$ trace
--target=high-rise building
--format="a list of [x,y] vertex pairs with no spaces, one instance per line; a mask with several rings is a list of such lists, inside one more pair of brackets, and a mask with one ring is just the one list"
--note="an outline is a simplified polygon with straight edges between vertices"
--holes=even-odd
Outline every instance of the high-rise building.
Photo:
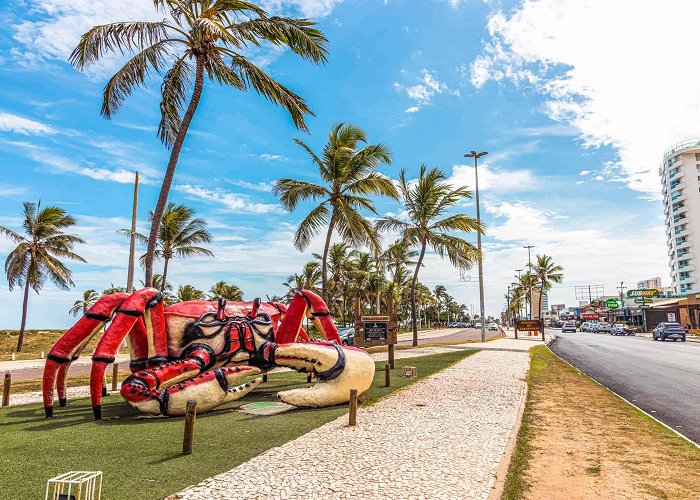
[[[540,317],[540,290],[536,288],[531,291],[532,311],[533,317]],[[548,297],[546,293],[542,297],[542,313],[549,311]]]
[[659,172],[661,176],[669,260],[671,281],[671,285],[675,293],[697,292],[700,288],[697,278],[698,274],[696,266],[700,264],[700,216],[700,138],[676,144],[665,153]]
[[637,289],[657,289],[662,288],[662,282],[660,277],[656,277],[637,282]]

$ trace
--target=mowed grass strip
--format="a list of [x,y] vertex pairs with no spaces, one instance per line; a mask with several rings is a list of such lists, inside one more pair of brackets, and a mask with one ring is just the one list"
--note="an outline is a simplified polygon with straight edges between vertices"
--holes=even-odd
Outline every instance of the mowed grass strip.
[[557,357],[545,346],[536,346],[530,350],[531,363],[527,378],[528,395],[514,451],[505,481],[502,499],[545,498],[697,498],[700,490],[700,449],[649,417]]
[[[15,354],[15,359],[20,360],[40,358],[41,352],[48,353],[53,346],[62,336],[66,330],[30,330],[25,332],[23,343],[22,352]],[[12,359],[12,354],[16,350],[19,332],[15,330],[0,330],[0,361],[7,361]],[[98,335],[86,347],[86,351],[91,353],[99,340]]]
[[[277,391],[306,386],[306,375],[288,372],[270,375],[268,381],[244,398],[210,413],[197,417],[193,455],[181,456],[183,418],[148,417],[138,413],[116,394],[108,396],[103,403],[103,421],[94,422],[88,399],[70,401],[68,407],[55,409],[55,418],[44,420],[42,405],[26,405],[0,410],[0,489],[6,499],[41,498],[48,478],[70,470],[100,470],[104,472],[103,498],[134,499],[157,499],[230,469],[271,448],[287,442],[347,413],[347,405],[321,409],[299,409],[274,416],[251,416],[235,410],[240,405],[257,401],[275,401]],[[392,393],[474,354],[475,350],[397,360],[390,388],[384,387],[384,362],[378,362],[373,387],[362,396],[362,405],[371,404]],[[407,364],[418,368],[418,378],[401,378],[401,367]],[[309,450],[309,456],[299,456],[299,460],[313,460],[314,450]]]

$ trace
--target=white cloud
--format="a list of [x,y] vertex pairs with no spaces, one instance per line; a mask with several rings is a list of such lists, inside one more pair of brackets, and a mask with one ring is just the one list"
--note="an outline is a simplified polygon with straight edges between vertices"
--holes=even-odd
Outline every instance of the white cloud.
[[241,180],[231,180],[227,179],[227,183],[228,182],[233,185],[245,188],[246,189],[263,192],[272,192],[273,184],[268,182],[264,182],[252,183],[247,181]]
[[421,108],[420,106],[411,106],[404,111],[409,114],[419,112]]
[[[697,117],[700,112],[700,95],[697,90],[700,79],[700,68],[687,62],[695,59],[696,21],[700,15],[700,3],[693,1],[665,3],[628,0],[605,2],[594,0],[525,0],[520,8],[508,14],[499,11],[490,16],[488,23],[491,40],[485,44],[484,54],[472,62],[471,81],[478,88],[490,80],[507,80],[534,85],[547,99],[547,112],[550,118],[577,128],[585,146],[612,146],[619,156],[619,173],[630,188],[658,198],[660,185],[655,171],[665,150],[675,142],[699,135]],[[664,29],[660,26],[673,26],[673,34]],[[634,22],[629,22],[630,12],[634,12]]]
[[58,131],[54,128],[43,123],[10,113],[0,112],[0,131],[4,131],[18,133],[24,135],[45,135],[56,134]]
[[590,170],[581,170],[579,173],[580,176],[586,176],[592,173],[592,171]]
[[263,153],[264,154],[256,155],[251,155],[251,156],[260,158],[261,160],[268,161],[287,162],[290,160],[286,156],[277,154],[273,154]]
[[[491,190],[496,190],[500,193],[526,191],[531,190],[538,185],[537,180],[529,170],[509,170],[493,167],[486,163],[479,165],[479,187],[480,191]],[[475,184],[475,178],[474,167],[470,165],[454,165],[452,169],[452,173],[449,178],[449,182],[457,186],[469,186],[473,191]]]
[[290,14],[299,14],[305,17],[314,18],[324,17],[330,15],[335,7],[343,2],[343,0],[262,0],[263,7],[275,13]]
[[220,188],[212,189],[208,189],[201,186],[196,186],[188,184],[175,185],[175,190],[179,191],[188,196],[199,199],[203,201],[223,205],[225,208],[234,212],[245,213],[283,213],[281,207],[277,204],[270,204],[251,202],[249,197],[238,193],[234,193],[226,191]]
[[80,40],[81,35],[96,25],[119,21],[157,21],[163,19],[163,13],[157,12],[152,3],[139,0],[28,0],[29,10],[41,20],[35,21],[24,21],[16,27],[15,39],[22,43],[27,49],[23,55],[29,54],[36,58],[56,59],[66,61],[72,51]]
[[[8,143],[24,150],[27,157],[47,167],[51,173],[58,174],[62,174],[67,173],[80,175],[101,181],[111,181],[121,183],[133,184],[134,180],[135,170],[131,170],[123,167],[110,168],[102,166],[87,165],[89,166],[80,165],[71,160],[56,154],[56,153],[36,145],[24,142],[8,142]],[[153,184],[153,180],[145,176],[140,176],[140,182],[143,184]]]
[[[394,82],[394,88],[400,92],[405,92],[408,97],[413,100],[422,105],[426,105],[430,103],[434,95],[444,93],[456,96],[460,96],[459,90],[452,90],[446,83],[439,81],[436,71],[432,71],[424,68],[420,72],[420,76],[416,78],[420,83],[412,85],[405,85],[398,82]],[[416,111],[407,111],[408,113],[418,111],[420,107],[414,106],[408,109]]]

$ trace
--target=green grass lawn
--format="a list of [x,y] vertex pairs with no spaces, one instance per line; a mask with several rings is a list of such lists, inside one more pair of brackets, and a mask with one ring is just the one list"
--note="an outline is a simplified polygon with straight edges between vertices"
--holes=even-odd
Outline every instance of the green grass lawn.
[[[88,399],[72,401],[67,408],[55,408],[55,419],[43,419],[43,406],[36,404],[0,410],[0,489],[4,499],[42,498],[47,479],[69,470],[100,470],[104,472],[103,497],[107,499],[154,499],[163,497],[218,473],[228,470],[273,447],[278,446],[346,413],[347,406],[318,409],[300,409],[274,416],[251,416],[235,410],[239,405],[256,401],[274,401],[277,391],[306,385],[306,375],[294,373],[271,374],[269,380],[246,397],[209,414],[199,416],[196,423],[194,454],[181,456],[183,418],[146,417],[138,413],[117,395],[110,395],[103,403],[103,421],[94,422]],[[392,371],[392,388],[384,387],[384,362],[378,362],[373,387],[362,396],[362,405],[372,404],[388,394],[460,361],[477,351],[458,351],[444,354],[397,360],[396,369]],[[418,377],[410,379],[400,377],[400,368],[407,364],[418,367]],[[309,457],[299,457],[300,460],[313,460],[313,450],[309,450]]]

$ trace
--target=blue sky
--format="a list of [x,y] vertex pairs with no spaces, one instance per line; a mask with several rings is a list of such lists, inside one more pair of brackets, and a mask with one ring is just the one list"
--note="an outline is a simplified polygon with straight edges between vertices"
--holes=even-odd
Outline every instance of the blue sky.
[[[170,200],[190,204],[212,224],[214,258],[172,263],[172,283],[191,283],[203,289],[222,279],[240,285],[246,298],[283,293],[282,281],[322,247],[319,239],[305,255],[292,248],[293,229],[304,213],[284,214],[269,188],[281,176],[315,180],[314,168],[292,139],[298,137],[320,150],[330,126],[341,119],[364,127],[371,142],[385,142],[394,153],[394,163],[381,171],[395,178],[402,167],[414,175],[422,162],[443,169],[455,183],[473,185],[473,171],[462,155],[473,148],[490,151],[480,172],[485,238],[486,310],[493,315],[502,309],[506,284],[527,259],[523,244],[535,244],[534,252],[550,254],[566,268],[566,283],[551,293],[551,303],[574,303],[573,285],[602,283],[611,294],[622,279],[628,284],[656,275],[669,282],[657,168],[665,147],[698,134],[697,113],[700,103],[693,69],[681,79],[662,78],[655,63],[671,64],[692,58],[693,38],[669,41],[655,33],[654,23],[680,8],[688,20],[692,3],[671,8],[651,2],[639,11],[639,25],[627,26],[624,5],[611,7],[592,0],[469,1],[451,0],[294,0],[260,2],[276,13],[314,17],[331,42],[329,63],[316,67],[285,52],[266,48],[251,55],[276,78],[306,98],[316,116],[309,119],[309,135],[296,131],[288,115],[256,95],[208,84],[181,157]],[[76,289],[67,293],[48,287],[30,298],[29,327],[63,327],[73,322],[66,311],[84,289],[125,282],[128,242],[114,231],[129,225],[133,171],[141,171],[140,226],[143,231],[148,211],[153,208],[168,153],[157,138],[159,80],[135,92],[112,122],[99,116],[102,87],[120,60],[109,60],[83,75],[65,62],[81,33],[94,24],[120,20],[157,19],[150,1],[26,0],[0,3],[4,23],[0,29],[0,169],[0,224],[17,228],[22,200],[61,205],[78,219],[76,231],[89,242],[77,249],[89,263],[72,265]],[[429,285],[443,283],[458,300],[476,307],[479,293],[474,283],[459,283],[458,272],[432,254],[420,276]],[[21,292],[8,292],[5,279],[0,280],[0,329],[19,326]],[[380,213],[399,211],[396,202],[377,201]],[[2,239],[0,253],[3,258],[12,246]],[[459,209],[474,214],[473,202]]]

